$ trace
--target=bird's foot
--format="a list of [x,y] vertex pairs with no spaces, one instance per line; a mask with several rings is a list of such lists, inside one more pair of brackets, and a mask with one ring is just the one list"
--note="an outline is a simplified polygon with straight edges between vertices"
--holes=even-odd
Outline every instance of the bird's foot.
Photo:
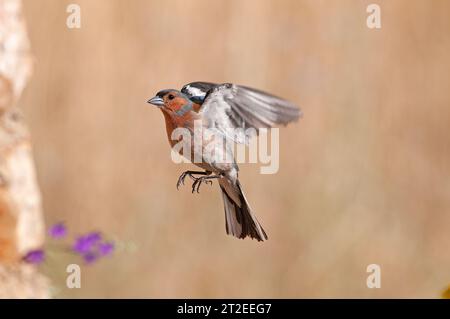
[[186,171],[182,173],[178,179],[176,186],[178,190],[181,185],[184,185],[184,183],[186,176],[188,176],[195,182],[198,178],[193,175],[208,175],[212,173],[208,171]]
[[223,176],[221,175],[213,175],[211,176],[204,176],[195,178],[195,180],[192,185],[192,193],[196,192],[199,193],[199,190],[202,183],[212,185],[212,179],[220,178]]

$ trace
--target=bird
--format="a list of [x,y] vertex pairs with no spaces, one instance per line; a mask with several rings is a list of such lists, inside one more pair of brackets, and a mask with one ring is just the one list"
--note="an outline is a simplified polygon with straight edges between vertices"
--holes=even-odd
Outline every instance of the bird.
[[[217,83],[197,81],[184,85],[181,90],[171,89],[165,89],[160,91],[147,102],[159,108],[164,116],[169,144],[173,147],[178,141],[171,138],[173,131],[178,128],[183,128],[194,134],[194,123],[198,120],[202,128],[212,130],[228,142],[245,144],[263,128],[269,128],[287,124],[298,120],[302,115],[301,109],[291,102],[260,90],[245,86],[231,83]],[[194,140],[191,144],[190,154],[181,154],[192,161],[192,155],[199,155],[200,161],[192,162],[203,170],[199,171],[188,170],[182,173],[176,182],[177,189],[184,184],[186,176],[193,180],[192,192],[198,192],[201,184],[212,184],[213,179],[218,181],[224,204],[226,233],[240,239],[249,238],[259,241],[269,240],[267,234],[259,222],[250,206],[238,177],[239,168],[232,155],[229,147],[211,145],[217,154],[231,156],[231,161],[217,161],[209,152],[203,152],[206,147],[211,147],[210,143],[217,143],[212,140],[201,140],[201,147],[196,149],[192,146],[198,140]]]

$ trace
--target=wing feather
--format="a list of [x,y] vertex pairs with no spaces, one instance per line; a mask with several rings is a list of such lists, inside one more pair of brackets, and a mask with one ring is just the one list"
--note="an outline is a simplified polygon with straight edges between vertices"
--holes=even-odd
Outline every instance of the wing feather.
[[[252,136],[254,131],[258,133],[260,128],[268,128],[280,125],[286,125],[291,122],[297,120],[301,115],[300,109],[292,103],[283,99],[256,89],[227,83],[218,85],[204,82],[197,82],[186,85],[183,89],[187,87],[193,92],[198,93],[196,83],[202,83],[201,87],[203,95],[205,89],[211,87],[204,96],[202,106],[199,111],[208,123],[208,127],[217,129],[238,143],[247,143]],[[230,136],[229,129],[236,129],[237,127],[244,130],[238,130]],[[254,128],[254,130],[244,131],[249,128]]]

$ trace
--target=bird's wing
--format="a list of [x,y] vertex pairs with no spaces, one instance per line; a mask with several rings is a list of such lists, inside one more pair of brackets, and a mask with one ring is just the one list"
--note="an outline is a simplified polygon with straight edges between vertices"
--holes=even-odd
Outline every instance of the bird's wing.
[[267,128],[279,125],[285,125],[298,119],[301,115],[300,109],[292,103],[280,98],[264,92],[252,88],[228,83],[213,86],[205,95],[202,106],[199,112],[206,121],[209,128],[215,129],[221,131],[226,137],[231,138],[238,143],[247,143],[252,136],[258,133],[260,128]]
[[194,102],[198,104],[202,104],[208,92],[213,88],[219,84],[207,82],[191,82],[193,83],[186,84],[181,90],[182,93],[186,95]]

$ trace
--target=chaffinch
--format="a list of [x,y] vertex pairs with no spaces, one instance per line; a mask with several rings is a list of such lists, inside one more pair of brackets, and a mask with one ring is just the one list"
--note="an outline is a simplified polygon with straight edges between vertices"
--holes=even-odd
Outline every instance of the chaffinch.
[[[195,122],[200,121],[202,129],[212,130],[228,141],[239,143],[245,143],[262,128],[269,128],[278,125],[285,125],[298,119],[301,115],[300,109],[288,101],[256,89],[230,83],[220,84],[205,82],[194,82],[186,85],[180,90],[168,89],[160,91],[147,102],[158,107],[162,112],[165,118],[167,134],[172,148],[178,141],[171,139],[173,131],[178,128],[188,129],[193,135],[190,145],[190,154],[181,154],[192,160],[192,155],[198,155],[201,160],[193,162],[204,171],[185,171],[178,179],[177,188],[183,183],[187,175],[193,179],[192,192],[198,191],[202,182],[213,184],[212,180],[217,179],[221,190],[224,204],[227,234],[243,239],[247,237],[261,241],[268,240],[267,235],[250,207],[238,178],[238,167],[233,157],[232,150],[228,147],[224,147],[215,139],[206,139],[196,136],[194,130]],[[217,156],[224,158],[232,158],[228,161],[217,161]],[[205,148],[214,149],[214,156],[209,152],[205,152]],[[200,143],[201,147],[196,149],[196,142]],[[249,128],[254,130],[245,130]]]

